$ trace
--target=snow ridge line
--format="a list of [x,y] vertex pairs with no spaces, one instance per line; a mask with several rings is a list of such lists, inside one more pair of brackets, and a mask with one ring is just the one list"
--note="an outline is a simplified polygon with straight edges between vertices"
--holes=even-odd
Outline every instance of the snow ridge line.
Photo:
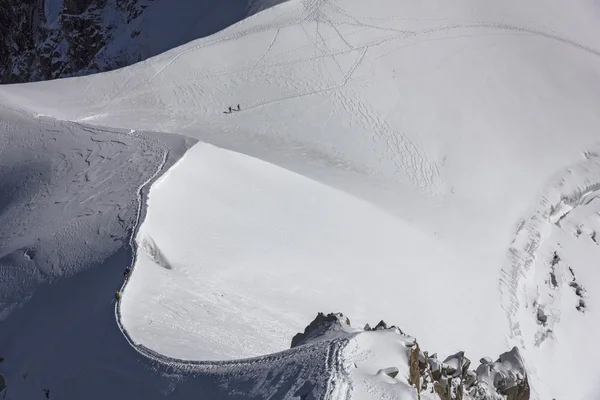
[[[135,342],[123,324],[121,310],[121,302],[117,301],[115,305],[115,319],[119,329],[130,346],[139,354],[157,364],[183,372],[216,372],[225,367],[250,365],[268,363],[274,363],[298,355],[303,355],[311,357],[320,357],[326,350],[327,356],[327,365],[326,370],[330,373],[327,381],[324,399],[350,399],[351,385],[349,375],[344,366],[341,358],[342,352],[349,342],[350,338],[357,334],[353,332],[346,337],[328,340],[297,347],[266,355],[242,359],[215,361],[183,360],[161,354],[141,344]],[[141,226],[142,218],[145,213],[146,204],[144,192],[155,181],[157,177],[163,173],[170,153],[164,146],[157,141],[153,142],[162,148],[162,160],[153,174],[138,188],[137,195],[138,205],[135,222],[132,228],[129,243],[132,253],[132,259],[130,268],[134,269],[137,259],[138,244],[135,239]],[[121,293],[125,292],[128,281],[126,279],[121,288]]]
[[[132,228],[132,234],[129,240],[132,251],[132,260],[131,267],[133,268],[137,260],[137,247],[136,238],[141,224],[142,214],[145,210],[143,199],[144,201],[143,190],[160,175],[162,174],[170,153],[164,145],[160,144],[158,145],[162,147],[162,161],[152,176],[145,181],[139,188],[137,192],[138,208],[137,208],[135,224]],[[124,290],[126,285],[126,281],[121,288]],[[135,131],[131,133],[137,135]],[[157,145],[160,142],[156,141]]]

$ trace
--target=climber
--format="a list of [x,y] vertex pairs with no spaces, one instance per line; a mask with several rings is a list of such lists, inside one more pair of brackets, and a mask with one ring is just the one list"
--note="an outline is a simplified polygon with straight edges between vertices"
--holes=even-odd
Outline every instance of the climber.
[[126,280],[130,275],[131,273],[131,268],[129,267],[127,267],[124,271],[124,276]]
[[240,108],[240,104],[238,104],[237,107],[237,111],[238,111],[242,110]]
[[115,295],[115,299],[118,300],[121,298],[121,293],[120,291],[116,291]]

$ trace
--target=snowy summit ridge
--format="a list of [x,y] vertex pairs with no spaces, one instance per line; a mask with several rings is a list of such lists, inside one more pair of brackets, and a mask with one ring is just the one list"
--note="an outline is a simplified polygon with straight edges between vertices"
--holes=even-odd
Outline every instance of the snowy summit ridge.
[[330,363],[335,369],[330,373],[334,378],[329,386],[339,387],[334,391],[340,394],[345,381],[352,389],[346,388],[347,394],[332,398],[347,398],[351,395],[373,398],[452,400],[529,400],[530,390],[524,364],[517,348],[502,354],[495,363],[488,357],[481,358],[480,365],[474,370],[470,370],[471,362],[462,351],[446,357],[442,363],[436,354],[429,355],[428,351],[421,351],[416,339],[405,334],[395,326],[388,327],[383,320],[372,330],[367,323],[364,329],[352,328],[349,318],[340,313],[326,315],[319,313],[315,320],[308,325],[303,334],[298,334],[292,344],[292,348],[296,346],[309,346],[316,342],[332,342],[342,350],[335,355],[339,358]]
[[[44,41],[50,50],[39,57],[50,62],[49,77],[80,75],[142,61],[110,72],[32,83],[0,86],[0,351],[3,394],[7,399],[163,398],[292,398],[373,399],[390,398],[554,399],[597,400],[600,392],[595,361],[600,355],[600,280],[595,262],[600,256],[600,113],[600,8],[594,2],[461,0],[316,0],[212,2],[157,1],[107,2],[44,2],[47,21],[57,21]],[[36,55],[4,35],[10,72],[24,79],[46,77]],[[323,315],[289,346],[291,340],[319,310],[344,310],[359,327],[376,317],[400,322],[418,341],[380,323],[375,330],[352,328],[341,315]],[[93,30],[71,36],[63,23],[70,17]],[[68,54],[79,46],[90,50],[81,63]],[[484,357],[476,369],[465,356],[478,358],[502,353],[496,362]],[[437,358],[421,349],[434,349],[448,357]]]

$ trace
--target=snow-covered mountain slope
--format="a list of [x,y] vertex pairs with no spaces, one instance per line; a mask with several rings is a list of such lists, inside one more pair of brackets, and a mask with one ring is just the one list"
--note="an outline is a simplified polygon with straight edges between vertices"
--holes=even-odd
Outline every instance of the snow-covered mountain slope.
[[135,63],[195,39],[208,36],[263,9],[276,4],[281,0],[193,0],[35,0],[24,2],[0,0],[0,83],[24,82],[88,74],[114,69]]
[[119,398],[119,394],[155,398],[172,383],[167,379],[161,379],[162,367],[155,374],[142,365],[151,366],[130,347],[115,323],[111,298],[121,285],[123,267],[129,264],[128,241],[132,231],[142,218],[141,199],[154,175],[169,167],[193,142],[173,135],[132,132],[40,118],[9,110],[2,106],[0,112],[0,382],[2,399],[44,399],[43,389],[51,389],[53,398]]
[[[470,295],[446,290],[446,284],[457,274],[469,274],[443,242],[431,253],[429,237],[370,204],[286,170],[250,157],[201,143],[193,148],[152,187],[147,216],[137,236],[139,252],[131,280],[125,290],[122,305],[123,319],[133,339],[163,354],[184,359],[227,359],[260,355],[284,349],[294,333],[300,329],[316,310],[348,308],[359,323],[365,324],[371,315],[401,315],[406,321],[419,321],[435,329],[423,332],[422,341],[439,343],[451,348],[463,339],[477,341],[477,333],[444,334],[445,339],[434,332],[453,323],[454,315],[435,315],[436,301],[413,308],[401,306],[403,300],[418,299],[417,288],[445,294],[446,300],[461,310],[471,307]],[[504,325],[498,324],[492,327],[500,333]],[[504,347],[499,333],[497,347]],[[446,263],[457,268],[438,268]],[[423,262],[423,254],[429,252],[427,263]],[[486,345],[493,346],[491,337]]]
[[[600,306],[600,301],[595,294],[600,290],[598,277],[593,266],[600,250],[596,238],[600,213],[598,202],[598,190],[600,179],[600,160],[596,153],[586,153],[586,159],[557,173],[541,197],[535,210],[522,221],[511,247],[509,259],[503,271],[505,287],[505,304],[509,303],[509,318],[512,328],[511,338],[516,340],[515,344],[527,350],[528,368],[532,374],[541,376],[545,382],[556,382],[551,395],[557,398],[571,398],[575,389],[565,380],[575,380],[579,388],[575,392],[578,399],[593,387],[598,376],[593,361],[586,358],[591,354],[595,354],[599,347],[594,343],[599,329],[596,314]],[[567,375],[563,365],[569,365],[569,371],[577,373],[573,376]],[[600,392],[594,390],[595,397],[600,396]]]
[[[91,127],[76,123],[66,123],[48,119],[36,119],[0,107],[0,277],[0,320],[5,318],[26,299],[30,297],[38,285],[73,276],[110,256],[128,242],[131,231],[139,217],[139,187],[168,161],[167,167],[185,151],[183,138],[163,134],[151,136],[141,133]],[[169,153],[178,154],[174,159]]]
[[297,395],[331,399],[330,393],[347,390],[348,382],[331,382],[341,371],[341,364],[329,364],[330,360],[339,360],[346,340],[320,342],[266,357],[223,363],[182,363],[155,353],[148,349],[133,347],[115,314],[113,296],[123,283],[123,270],[131,264],[132,255],[127,240],[144,217],[143,199],[155,178],[177,160],[194,141],[181,136],[103,128],[31,116],[0,107],[0,216],[1,220],[0,279],[0,397],[7,400],[38,399],[188,399],[192,398],[229,399],[292,398]]
[[[332,309],[341,303],[361,320],[377,315],[402,322],[426,346],[449,354],[461,348],[474,355],[498,354],[515,344],[522,349],[535,398],[579,398],[590,393],[598,374],[586,364],[600,355],[592,338],[599,336],[594,291],[593,205],[577,199],[599,185],[593,167],[599,147],[600,45],[596,3],[492,1],[292,1],[262,12],[206,39],[195,41],[128,68],[89,77],[0,88],[0,102],[41,115],[114,127],[182,133],[224,149],[198,143],[151,193],[148,214],[138,238],[158,264],[141,252],[123,299],[123,321],[134,341],[166,354],[226,358],[277,350],[318,309]],[[569,225],[554,226],[553,218],[561,202],[580,211],[568,213],[587,235],[565,238]],[[244,319],[269,328],[265,333],[242,328]],[[210,326],[194,324],[213,316]],[[239,103],[240,111],[223,113]],[[551,266],[555,250],[560,260]]]

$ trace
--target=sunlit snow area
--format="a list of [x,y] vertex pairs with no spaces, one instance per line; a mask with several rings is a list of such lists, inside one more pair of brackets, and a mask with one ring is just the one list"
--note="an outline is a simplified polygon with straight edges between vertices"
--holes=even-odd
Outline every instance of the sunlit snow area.
[[[175,48],[130,67],[85,77],[0,87],[0,358],[0,373],[6,380],[7,399],[44,398],[43,388],[53,386],[63,399],[90,398],[88,389],[107,381],[96,374],[117,376],[94,393],[99,398],[192,398],[288,398],[417,399],[417,392],[408,378],[412,340],[395,331],[371,332],[356,328],[384,319],[417,339],[420,347],[443,358],[463,350],[473,361],[519,349],[534,399],[598,399],[600,316],[600,67],[600,5],[593,1],[391,0],[294,0],[251,4],[262,11],[215,34]],[[292,340],[319,312],[344,312],[355,328],[343,327],[335,338],[289,349]],[[94,351],[43,352],[44,328],[35,318],[60,312],[67,328],[48,334],[67,350],[69,342]],[[76,300],[65,295],[69,284],[101,270],[112,270],[110,280],[79,292]],[[98,356],[100,367],[79,368],[75,363]],[[85,315],[83,334],[66,315]],[[71,353],[57,368],[47,359],[63,352]],[[493,368],[517,365],[511,352]],[[124,286],[121,273],[133,259],[133,272]],[[441,398],[431,389],[419,398]],[[111,304],[116,290],[123,292],[119,302]],[[136,392],[149,379],[155,386]]]

